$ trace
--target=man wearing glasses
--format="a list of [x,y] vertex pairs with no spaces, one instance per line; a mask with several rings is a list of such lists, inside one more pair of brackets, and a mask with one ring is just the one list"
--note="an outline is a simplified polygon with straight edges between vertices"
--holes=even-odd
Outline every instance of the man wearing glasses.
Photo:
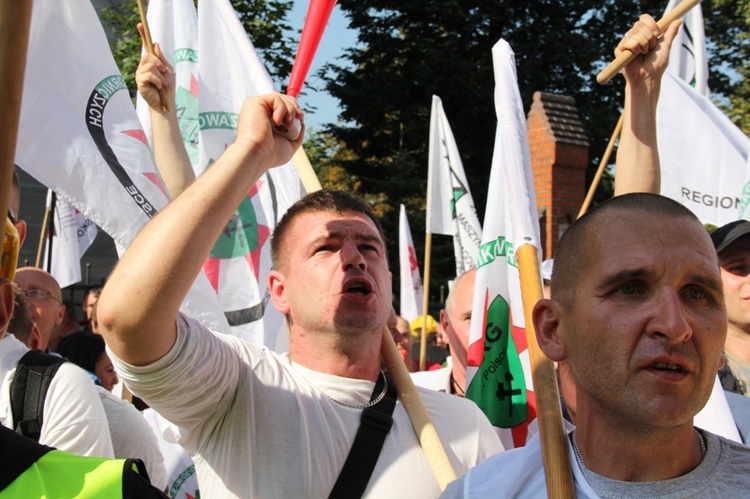
[[40,350],[45,351],[55,351],[60,339],[59,335],[60,327],[64,317],[66,308],[62,301],[62,293],[59,285],[52,275],[45,271],[34,267],[24,267],[17,270],[14,280],[24,292],[27,304],[31,318],[37,326],[41,334],[41,341]]

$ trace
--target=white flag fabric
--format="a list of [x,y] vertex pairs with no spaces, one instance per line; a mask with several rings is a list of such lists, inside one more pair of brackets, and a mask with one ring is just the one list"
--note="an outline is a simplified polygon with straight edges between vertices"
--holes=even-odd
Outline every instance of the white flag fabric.
[[426,217],[426,233],[453,235],[456,266],[456,276],[460,275],[476,266],[478,249],[482,238],[482,228],[477,217],[474,203],[453,134],[443,109],[439,96],[433,96],[431,114],[430,128]]
[[681,202],[697,215],[702,222],[720,226],[738,219],[742,204],[743,187],[748,177],[748,158],[750,154],[750,139],[745,135],[706,97],[695,91],[690,85],[667,72],[664,76],[657,111],[658,144],[661,166],[662,194]]
[[[122,77],[114,61],[103,29],[90,0],[36,0],[33,6],[16,157],[16,164],[73,206],[111,236],[120,247],[127,247],[139,231],[167,202],[167,195],[159,175],[154,166],[148,144]],[[227,322],[220,310],[215,294],[211,292],[205,277],[200,275],[183,304],[183,310],[210,327],[220,330],[228,330]]]
[[[702,11],[699,4],[687,13],[671,48],[669,65],[663,79],[657,111],[657,132],[661,169],[661,193],[682,203],[694,212],[702,222],[719,226],[744,217],[747,203],[743,203],[743,187],[750,178],[748,163],[750,156],[750,140],[709,100],[708,69]],[[681,0],[670,0],[665,12],[672,10]]]
[[524,244],[534,244],[539,251],[539,229],[531,168],[525,117],[517,83],[514,54],[506,41],[501,39],[492,49],[495,78],[495,103],[498,123],[488,192],[492,193],[488,198],[474,292],[471,327],[467,363],[467,397],[475,401],[500,431],[500,437],[506,449],[525,445],[529,434],[529,424],[537,415],[530,370],[519,276],[515,255],[517,249]]
[[[694,87],[697,92],[709,98],[708,77],[708,64],[706,52],[706,44],[702,9],[700,4],[691,9],[682,19],[682,24],[670,50],[670,60],[667,71]],[[665,15],[679,5],[683,0],[670,0],[665,10]]]
[[[82,281],[81,266],[81,258],[93,242],[98,232],[96,225],[62,199],[56,199],[54,213],[51,210],[53,191],[48,189],[46,206],[50,214],[52,233],[45,238],[45,245],[43,254],[42,267],[49,270],[62,289]],[[52,253],[51,262],[49,258],[49,250],[50,236],[52,240]],[[48,260],[50,262],[49,269],[47,264]]]
[[[167,60],[175,70],[176,88],[175,96],[178,122],[185,147],[196,175],[200,174],[198,156],[198,23],[194,0],[153,0],[148,3],[147,18],[153,42],[158,42]],[[139,94],[137,100],[137,112],[149,140],[152,145],[150,118],[147,104]]]
[[[279,351],[287,348],[288,339],[286,334],[279,334],[286,327],[283,317],[270,303],[266,277],[271,268],[270,251],[270,235],[283,213],[302,196],[300,182],[291,162],[286,165],[271,170],[259,180],[240,205],[220,236],[203,268],[217,293],[234,335]],[[228,0],[201,0],[198,7],[199,45],[199,161],[202,169],[208,168],[234,139],[238,115],[244,98],[274,91],[273,83],[253,47]]]
[[402,203],[400,207],[399,230],[399,252],[400,274],[400,315],[410,323],[422,314],[423,296],[423,289],[418,262],[405,207]]

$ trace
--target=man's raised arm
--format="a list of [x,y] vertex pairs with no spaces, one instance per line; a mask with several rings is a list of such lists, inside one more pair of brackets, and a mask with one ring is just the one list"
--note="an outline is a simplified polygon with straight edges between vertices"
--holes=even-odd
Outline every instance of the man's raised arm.
[[110,349],[125,362],[136,365],[146,365],[164,356],[174,344],[176,336],[175,319],[181,304],[217,238],[236,208],[254,184],[268,169],[288,162],[303,140],[304,132],[293,142],[273,132],[272,124],[290,126],[294,118],[302,119],[302,113],[295,100],[281,94],[271,94],[245,100],[240,115],[236,138],[214,165],[146,225],[123,256],[108,280],[97,305],[97,311],[100,327]]
[[615,183],[615,195],[631,192],[643,192],[660,193],[660,167],[657,144],[656,119],[656,110],[661,84],[661,79],[668,63],[671,44],[678,31],[680,22],[676,21],[669,26],[661,38],[657,38],[658,30],[655,20],[645,13],[622,40],[615,51],[615,56],[627,49],[639,55],[622,70],[626,80],[623,127],[617,151]]

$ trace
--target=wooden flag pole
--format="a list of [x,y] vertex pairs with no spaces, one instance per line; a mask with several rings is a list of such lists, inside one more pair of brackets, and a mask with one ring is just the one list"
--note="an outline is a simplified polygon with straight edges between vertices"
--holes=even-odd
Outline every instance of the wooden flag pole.
[[[3,69],[0,79],[0,93],[3,97],[0,101],[0,114],[3,118],[3,132],[0,136],[0,209],[7,214],[11,190],[21,105],[32,9],[32,0],[0,1],[0,65]],[[0,227],[0,242],[5,242],[5,222]]]
[[[147,20],[146,12],[142,0],[137,0],[138,7],[142,25],[143,25],[144,41],[145,47],[147,52],[152,55],[156,55]],[[168,112],[167,100],[163,88],[158,90],[163,111]]]
[[604,169],[608,163],[614,147],[615,142],[621,133],[624,121],[624,114],[621,114],[619,119],[609,141],[594,178],[590,186],[586,197],[579,211],[577,218],[579,218],[586,213],[594,196],[594,194],[601,180]]
[[[391,375],[399,396],[408,414],[418,438],[442,491],[450,481],[457,479],[453,468],[426,409],[407,370],[388,328],[384,327],[381,344],[381,355],[388,370]],[[301,146],[292,159],[299,176],[308,192],[320,190],[321,186],[304,151],[300,154]]]
[[425,257],[424,274],[423,297],[423,303],[422,326],[420,337],[420,348],[419,371],[425,371],[426,369],[427,326],[427,319],[429,304],[430,271],[431,261],[431,247],[432,233],[427,232],[425,242]]
[[520,276],[521,291],[523,300],[525,324],[535,398],[537,403],[537,416],[548,496],[552,498],[571,498],[575,497],[572,479],[566,432],[564,428],[556,375],[553,364],[542,352],[537,341],[532,316],[534,305],[543,297],[537,250],[533,244],[525,244],[517,249],[516,254]]
[[444,490],[448,483],[456,479],[456,474],[428,413],[413,383],[391,334],[386,326],[382,334],[381,354],[396,387],[401,401],[410,417],[411,423],[423,449],[441,490]]
[[[603,70],[596,77],[597,82],[601,84],[605,84],[611,80],[618,72],[638,55],[628,50],[625,50],[618,56]],[[667,27],[674,21],[681,18],[690,10],[701,2],[701,0],[684,0],[657,22],[660,35],[664,32]]]
[[37,255],[35,265],[36,268],[41,268],[41,263],[43,248],[44,240],[46,236],[47,227],[50,213],[50,208],[45,206],[45,211],[42,225],[39,240]]

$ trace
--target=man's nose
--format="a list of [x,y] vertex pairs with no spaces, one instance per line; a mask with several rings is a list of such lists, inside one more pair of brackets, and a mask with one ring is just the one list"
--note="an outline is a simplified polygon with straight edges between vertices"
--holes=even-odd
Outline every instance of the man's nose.
[[693,335],[692,327],[688,319],[688,312],[685,305],[676,290],[670,289],[663,293],[654,304],[655,310],[654,315],[649,325],[649,334],[666,337],[673,344],[677,344],[688,340]]
[[349,268],[351,266],[356,266],[362,270],[366,270],[367,266],[366,260],[355,243],[352,241],[345,241],[342,246],[341,255],[342,263],[345,269]]

